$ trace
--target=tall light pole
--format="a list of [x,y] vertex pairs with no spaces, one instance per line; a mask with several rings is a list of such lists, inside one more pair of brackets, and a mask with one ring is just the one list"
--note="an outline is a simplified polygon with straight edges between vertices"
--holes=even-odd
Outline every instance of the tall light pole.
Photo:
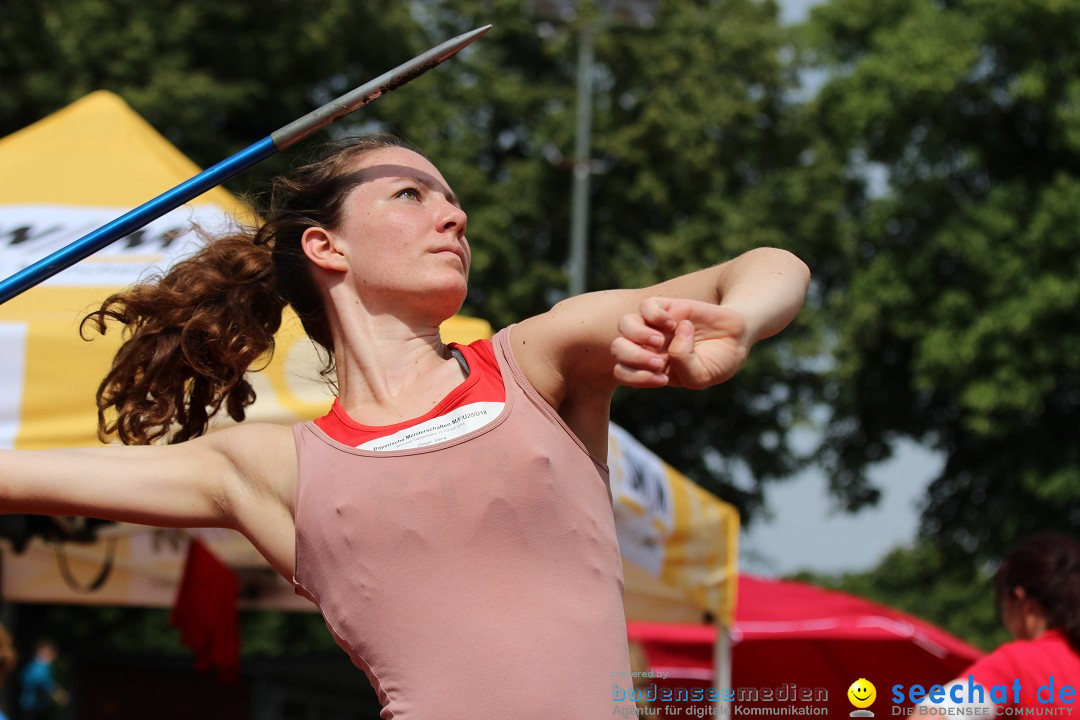
[[576,68],[576,120],[571,207],[570,237],[568,263],[568,292],[571,297],[586,292],[587,262],[589,240],[590,180],[592,172],[591,141],[595,36],[598,30],[615,22],[628,22],[639,27],[649,27],[653,25],[660,0],[595,0],[596,12],[579,12],[580,0],[533,0],[533,13],[540,16],[554,17],[566,22],[576,21],[578,36],[578,52]]
[[591,147],[594,48],[595,28],[593,21],[585,21],[578,29],[579,42],[577,63],[576,104],[576,126],[573,171],[569,260],[568,265],[569,283],[568,290],[570,297],[586,292],[586,280],[588,245],[589,196],[590,178],[592,170]]

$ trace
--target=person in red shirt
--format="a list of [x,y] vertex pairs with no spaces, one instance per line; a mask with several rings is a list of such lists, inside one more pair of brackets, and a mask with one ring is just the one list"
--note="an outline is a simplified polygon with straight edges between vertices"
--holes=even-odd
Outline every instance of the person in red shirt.
[[996,714],[1072,715],[1080,693],[1080,542],[1068,535],[1050,533],[1034,536],[1015,547],[1004,560],[995,577],[995,593],[1002,622],[1014,639],[977,661],[945,688],[964,698],[963,704],[981,706]]
[[1061,707],[1063,715],[1075,705],[1080,687],[1080,541],[1063,534],[1041,534],[1023,542],[1011,551],[996,574],[995,583],[999,609],[1005,627],[1016,639],[977,661],[961,678],[971,677],[989,691],[995,685],[1008,687],[1008,692],[993,694],[989,699],[999,708],[1011,706]]

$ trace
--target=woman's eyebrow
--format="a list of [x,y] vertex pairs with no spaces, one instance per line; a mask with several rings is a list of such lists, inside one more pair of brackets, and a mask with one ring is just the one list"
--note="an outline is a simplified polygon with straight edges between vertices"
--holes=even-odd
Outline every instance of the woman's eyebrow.
[[353,179],[357,184],[377,179],[398,179],[416,182],[433,191],[442,193],[451,204],[460,209],[461,205],[457,195],[436,178],[427,173],[406,166],[396,165],[376,165],[367,167],[352,173]]
[[425,175],[410,174],[400,176],[400,178],[414,181],[425,186],[431,191],[443,193],[449,203],[460,209],[461,207],[459,200],[455,193],[448,188],[444,186],[436,180]]

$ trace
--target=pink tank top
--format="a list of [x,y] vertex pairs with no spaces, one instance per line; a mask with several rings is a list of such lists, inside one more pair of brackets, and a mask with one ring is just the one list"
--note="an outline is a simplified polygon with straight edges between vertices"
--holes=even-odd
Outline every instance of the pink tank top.
[[295,426],[299,463],[296,509],[296,590],[318,605],[337,642],[365,672],[380,698],[384,720],[588,720],[633,712],[633,702],[614,700],[613,686],[626,687],[630,669],[622,597],[623,581],[605,465],[591,455],[524,377],[512,356],[508,329],[498,332],[493,341],[506,392],[506,405],[496,420],[466,435],[412,450],[372,452],[337,443],[311,422]]

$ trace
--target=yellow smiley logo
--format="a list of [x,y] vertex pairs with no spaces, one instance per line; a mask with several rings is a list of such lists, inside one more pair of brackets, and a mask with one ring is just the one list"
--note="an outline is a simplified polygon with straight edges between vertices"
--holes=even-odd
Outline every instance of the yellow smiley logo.
[[857,708],[866,708],[873,704],[876,698],[876,689],[874,685],[864,678],[860,678],[849,687],[847,693],[848,698],[852,705]]

